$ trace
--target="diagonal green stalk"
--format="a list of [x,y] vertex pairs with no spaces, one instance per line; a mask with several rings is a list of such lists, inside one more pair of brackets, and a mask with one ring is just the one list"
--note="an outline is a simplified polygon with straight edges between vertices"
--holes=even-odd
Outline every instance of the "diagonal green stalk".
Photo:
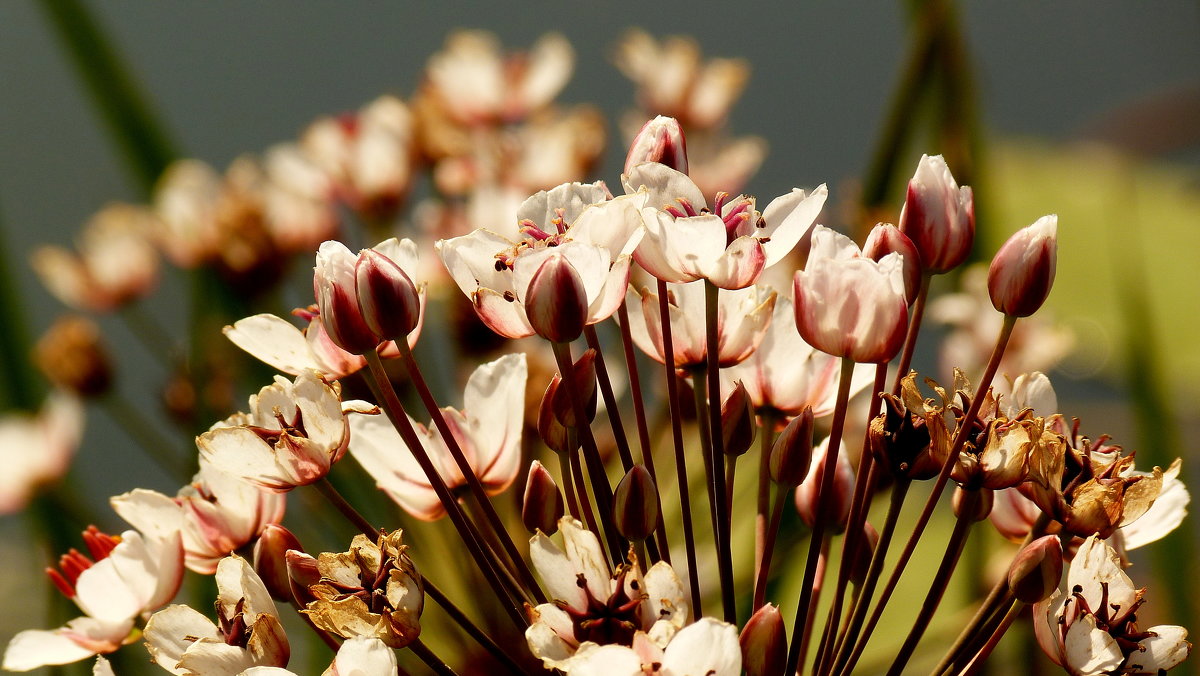
[[457,676],[457,673],[442,661],[419,637],[409,644],[408,648],[422,660],[432,671],[440,676]]
[[1009,609],[1005,614],[998,625],[979,652],[974,656],[961,673],[964,676],[973,676],[981,671],[985,662],[1004,635],[1027,605],[1019,600],[1014,600]]

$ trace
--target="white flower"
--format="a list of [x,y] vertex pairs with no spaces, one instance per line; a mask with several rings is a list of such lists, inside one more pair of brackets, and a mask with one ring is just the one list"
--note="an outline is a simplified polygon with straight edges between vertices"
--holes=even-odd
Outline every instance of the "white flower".
[[20,413],[9,413],[0,417],[0,464],[4,469],[0,474],[0,514],[20,512],[33,496],[39,485],[51,482],[61,476],[67,469],[82,434],[84,422],[84,408],[76,396],[63,391],[57,391],[48,398],[36,416]]
[[631,646],[584,644],[572,657],[557,664],[556,668],[573,676],[641,676],[647,672],[660,676],[737,676],[742,673],[742,652],[736,626],[706,616],[674,633],[657,637],[652,633],[637,632]]
[[[376,638],[363,636],[359,636],[345,640],[339,648],[331,666],[323,672],[321,676],[369,676],[396,675],[398,664],[395,651]],[[298,676],[293,672],[279,667],[257,666],[242,672],[238,676]]]
[[[465,389],[462,411],[446,406],[442,412],[463,453],[488,494],[493,495],[503,491],[513,482],[519,470],[527,372],[525,354],[511,354],[479,367],[472,373]],[[351,437],[349,452],[388,494],[409,513],[420,519],[433,520],[445,515],[444,509],[426,476],[392,424],[384,416],[355,416],[350,419]],[[410,419],[426,451],[450,490],[465,486],[466,481],[451,455],[444,439],[433,424],[426,427]]]

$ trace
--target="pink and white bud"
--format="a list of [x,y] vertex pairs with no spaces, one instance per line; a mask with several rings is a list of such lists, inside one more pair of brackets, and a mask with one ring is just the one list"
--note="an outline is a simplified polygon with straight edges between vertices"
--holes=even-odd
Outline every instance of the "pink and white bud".
[[521,513],[522,522],[530,533],[543,532],[551,535],[556,532],[558,522],[564,514],[564,501],[556,483],[551,475],[539,461],[534,460],[531,465],[523,498]]
[[755,416],[751,399],[744,385],[739,380],[723,403],[721,411],[721,427],[724,453],[730,456],[739,456],[748,451],[754,440],[756,432]]
[[359,253],[354,269],[357,297],[362,319],[374,334],[377,342],[392,340],[403,340],[418,326],[421,315],[420,295],[414,283],[397,263],[375,249],[365,249]]
[[[854,490],[854,473],[847,456],[844,445],[839,444],[834,469],[835,474],[831,486],[831,494],[827,496],[826,526],[839,533],[845,530]],[[826,456],[829,451],[829,439],[827,438],[815,448],[807,477],[796,489],[795,500],[797,511],[802,521],[811,528],[815,526],[822,496],[821,488],[824,481]]]
[[810,256],[805,269],[796,272],[794,280],[795,316],[798,330],[807,343],[828,354],[848,358],[858,363],[886,363],[898,352],[904,341],[908,319],[902,258],[899,254],[888,254],[877,262],[865,258],[850,239],[818,224],[813,232]]
[[1045,600],[1058,589],[1063,571],[1063,552],[1058,535],[1047,535],[1034,541],[1020,551],[1014,559],[1007,574],[1008,586],[1016,598],[1025,603],[1033,604]]
[[921,256],[921,262],[925,269],[934,274],[947,272],[965,261],[973,245],[975,226],[972,189],[968,186],[958,187],[942,156],[923,155],[916,171],[908,186],[905,203],[899,219],[899,229],[912,240]]
[[920,255],[911,239],[896,226],[889,223],[879,223],[870,232],[863,246],[863,255],[877,262],[889,253],[899,253],[903,261],[903,271],[906,301],[911,306],[915,300],[920,288],[922,265]]
[[1047,297],[1053,284],[1056,270],[1057,250],[1057,215],[1047,215],[1012,235],[999,250],[992,260],[988,276],[988,289],[994,307],[1005,314],[1014,317],[1025,317],[1031,315],[1039,309]]
[[787,657],[787,640],[783,619],[777,606],[768,603],[759,608],[747,622],[739,637],[742,655],[742,667],[748,676],[780,676],[785,673]]
[[646,540],[658,526],[659,498],[653,477],[643,465],[636,465],[627,472],[618,485],[614,493],[614,522],[620,535],[628,540],[636,542]]
[[579,337],[588,319],[588,301],[583,279],[564,255],[550,255],[540,266],[530,280],[525,296],[525,307],[530,325],[539,336],[556,343],[567,343]]
[[968,519],[973,522],[978,522],[987,519],[992,510],[994,502],[994,491],[988,488],[965,489],[960,486],[955,489],[952,498],[952,505],[955,516],[960,519]]
[[278,524],[270,524],[264,528],[253,550],[253,568],[274,600],[288,603],[292,601],[291,579],[288,571],[287,556],[288,551],[298,551],[303,552],[303,548],[298,540],[289,530]]
[[376,348],[380,341],[363,318],[359,305],[355,270],[357,258],[340,242],[326,241],[319,247],[314,270],[314,288],[322,324],[331,340],[341,349],[354,354],[363,354]]
[[682,128],[674,117],[658,116],[644,124],[630,145],[623,173],[628,175],[635,166],[648,162],[654,162],[663,164],[684,174],[688,173],[688,163],[685,138]]
[[769,464],[769,470],[772,480],[784,487],[791,487],[799,485],[807,475],[812,458],[814,417],[811,407],[806,407],[800,414],[792,419],[776,439],[772,448]]

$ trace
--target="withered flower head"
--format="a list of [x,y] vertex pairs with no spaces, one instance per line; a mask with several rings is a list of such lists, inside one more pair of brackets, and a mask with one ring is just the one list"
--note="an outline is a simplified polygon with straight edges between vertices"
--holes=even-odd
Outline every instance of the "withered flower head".
[[316,599],[307,604],[306,613],[317,627],[343,637],[374,636],[393,648],[403,648],[419,636],[421,629],[419,620],[423,607],[424,598],[421,577],[406,552],[402,532],[398,530],[388,534],[382,534],[376,544],[363,535],[355,535],[348,553],[321,553],[316,560],[321,580],[308,588]]
[[33,357],[35,364],[49,380],[57,386],[83,397],[96,396],[106,393],[111,386],[113,374],[111,360],[101,340],[99,327],[92,320],[76,315],[68,315],[60,318],[46,331],[36,344]]

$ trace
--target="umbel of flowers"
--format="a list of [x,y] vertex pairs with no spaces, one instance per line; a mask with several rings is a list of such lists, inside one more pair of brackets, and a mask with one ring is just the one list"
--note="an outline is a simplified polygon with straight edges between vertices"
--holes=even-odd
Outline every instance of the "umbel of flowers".
[[[895,224],[877,224],[862,244],[818,222],[829,190],[797,188],[766,202],[738,192],[744,176],[690,159],[684,129],[674,117],[655,117],[634,136],[615,195],[604,180],[538,185],[526,174],[503,183],[523,192],[507,216],[436,241],[389,238],[356,253],[333,238],[338,203],[378,233],[402,210],[419,154],[443,193],[462,197],[523,155],[508,132],[543,113],[570,71],[570,47],[550,36],[524,57],[505,56],[483,34],[463,33],[432,61],[416,103],[384,98],[343,119],[321,119],[297,143],[273,150],[265,165],[238,163],[223,178],[196,164],[177,165],[164,180],[154,215],[175,238],[167,254],[181,266],[214,265],[241,282],[270,272],[273,252],[316,249],[311,305],[295,311],[303,326],[269,313],[237,318],[224,332],[236,347],[283,373],[195,439],[197,472],[173,495],[134,487],[111,502],[132,529],[112,536],[91,527],[48,575],[81,614],[57,629],[22,631],[5,648],[3,668],[19,671],[145,647],[153,664],[175,675],[285,674],[295,644],[309,640],[329,646],[327,674],[401,674],[416,666],[435,672],[698,675],[855,674],[902,579],[924,593],[905,621],[887,630],[897,642],[886,673],[900,674],[920,647],[942,653],[936,674],[976,674],[1013,624],[1028,614],[1044,653],[1069,674],[1156,674],[1180,664],[1191,652],[1184,628],[1138,621],[1149,592],[1131,583],[1124,552],[1162,537],[1181,522],[1189,499],[1178,468],[1136,468],[1134,455],[1064,416],[1045,374],[1002,372],[1005,354],[1039,347],[1011,339],[1053,290],[1058,220],[1049,215],[1014,233],[991,260],[985,290],[998,321],[985,364],[966,364],[941,384],[910,369],[933,279],[965,264],[974,245],[973,193],[956,183],[942,157],[921,157]],[[739,62],[702,63],[685,43],[632,34],[621,50],[621,67],[643,87],[646,104],[670,108],[710,144],[745,71]],[[133,270],[111,265],[106,238],[87,236],[80,255],[45,251],[38,266],[66,303],[111,309],[142,293],[158,259],[138,249]],[[977,525],[989,520],[1014,543],[1008,568],[947,649],[922,641]],[[461,401],[452,408],[431,376],[456,351],[440,323],[460,298],[507,352],[470,363]],[[40,417],[0,431],[62,457],[57,398]],[[290,496],[323,504],[346,532],[315,532],[284,508]],[[215,608],[177,598],[185,568],[215,578]],[[954,523],[945,542],[922,537],[939,509]],[[910,566],[921,543],[942,550],[937,566]],[[88,229],[131,236],[110,210]],[[362,497],[372,486],[402,509],[388,511]],[[914,522],[901,525],[907,499],[927,495]],[[679,80],[661,79],[654,58],[678,64]],[[787,505],[795,505],[804,534],[783,525]],[[282,618],[291,612],[303,619],[289,637]],[[591,165],[572,144],[568,165]],[[364,475],[375,485],[339,491]],[[233,240],[255,255],[233,256]]]

